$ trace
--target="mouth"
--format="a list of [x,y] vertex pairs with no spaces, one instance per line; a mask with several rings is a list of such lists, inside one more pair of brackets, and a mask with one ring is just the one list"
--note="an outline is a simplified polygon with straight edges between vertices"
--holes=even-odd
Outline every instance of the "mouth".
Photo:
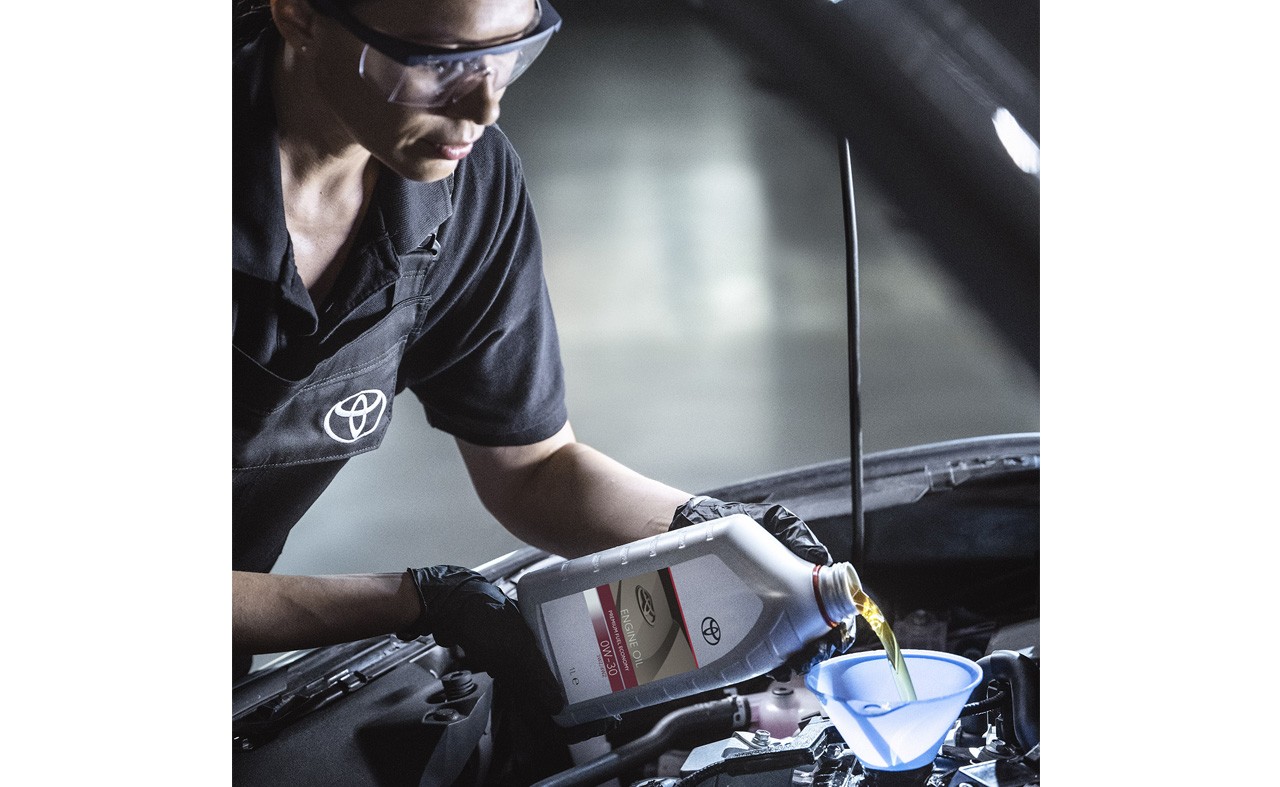
[[472,151],[473,143],[448,143],[434,145],[435,149],[439,152],[441,158],[457,161],[466,157]]
[[469,141],[456,141],[452,140],[438,141],[423,139],[419,143],[428,157],[454,161],[458,161],[466,157],[471,151],[476,140]]

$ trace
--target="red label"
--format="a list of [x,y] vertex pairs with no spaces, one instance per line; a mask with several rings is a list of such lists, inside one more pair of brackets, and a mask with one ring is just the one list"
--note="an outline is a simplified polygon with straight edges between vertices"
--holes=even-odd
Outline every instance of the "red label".
[[607,584],[596,588],[603,617],[592,619],[597,638],[597,642],[603,661],[603,665],[613,691],[617,691],[637,685],[637,681],[620,624],[613,596]]

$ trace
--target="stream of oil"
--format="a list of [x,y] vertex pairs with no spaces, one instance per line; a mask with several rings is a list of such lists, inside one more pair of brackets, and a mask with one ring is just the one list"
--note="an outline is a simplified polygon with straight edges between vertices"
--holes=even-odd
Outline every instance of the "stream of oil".
[[903,655],[895,637],[881,610],[860,588],[854,595],[854,601],[857,612],[864,618],[881,641],[892,668],[900,697],[905,701],[913,701],[917,699],[913,685]]

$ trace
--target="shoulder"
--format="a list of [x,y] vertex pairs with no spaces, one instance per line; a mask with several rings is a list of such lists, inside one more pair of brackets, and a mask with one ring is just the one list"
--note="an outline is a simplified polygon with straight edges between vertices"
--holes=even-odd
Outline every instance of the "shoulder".
[[476,143],[471,153],[461,162],[454,175],[453,189],[456,210],[472,215],[479,214],[508,216],[513,211],[519,211],[527,200],[527,195],[522,162],[512,143],[498,127],[490,126]]
[[461,180],[470,180],[477,183],[491,182],[497,185],[522,185],[524,176],[520,157],[509,139],[497,125],[486,128],[483,136],[475,144],[471,153],[459,166],[458,175]]
[[270,87],[270,70],[279,42],[275,28],[271,27],[249,42],[234,50],[232,87],[233,105],[233,121],[238,128],[251,118],[262,116],[274,123],[274,109],[271,102]]

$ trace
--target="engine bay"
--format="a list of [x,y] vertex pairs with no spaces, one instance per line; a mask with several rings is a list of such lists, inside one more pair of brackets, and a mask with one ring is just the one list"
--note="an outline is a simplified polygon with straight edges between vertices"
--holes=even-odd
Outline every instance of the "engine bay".
[[[284,656],[238,682],[233,691],[233,765],[237,785],[345,784],[392,785],[608,785],[612,787],[694,787],[698,785],[928,785],[932,787],[1021,787],[1039,784],[1039,568],[1038,435],[974,439],[869,455],[864,459],[865,517],[861,534],[850,517],[848,461],[807,468],[708,493],[738,499],[760,498],[764,489],[808,521],[837,559],[855,557],[866,588],[880,601],[903,649],[951,653],[977,663],[983,673],[931,763],[909,772],[866,768],[799,675],[774,671],[743,682],[567,730],[520,711],[519,697],[505,695],[459,651],[438,646],[429,636],[408,642],[389,636]],[[561,559],[528,547],[477,569],[513,597],[522,573]],[[864,620],[857,618],[851,654],[881,647]]]
[[[363,644],[367,652],[342,660],[338,671],[283,695],[289,699],[261,704],[232,723],[238,783],[364,783],[382,785],[428,784],[656,787],[694,787],[700,785],[812,785],[910,784],[937,787],[1021,787],[1039,784],[1039,685],[1038,620],[994,630],[988,642],[1017,649],[998,648],[976,659],[984,674],[928,771],[894,772],[865,769],[798,675],[781,681],[766,676],[707,695],[613,720],[606,731],[538,729],[505,709],[488,674],[457,669],[457,658],[431,643],[388,640]],[[945,636],[941,620],[920,629],[929,637]],[[974,636],[967,625],[950,643],[972,643]],[[903,626],[905,648],[919,644],[913,629]],[[336,701],[364,687],[359,705]],[[294,681],[302,675],[302,663],[294,665]],[[873,644],[860,634],[856,639],[869,649]]]

